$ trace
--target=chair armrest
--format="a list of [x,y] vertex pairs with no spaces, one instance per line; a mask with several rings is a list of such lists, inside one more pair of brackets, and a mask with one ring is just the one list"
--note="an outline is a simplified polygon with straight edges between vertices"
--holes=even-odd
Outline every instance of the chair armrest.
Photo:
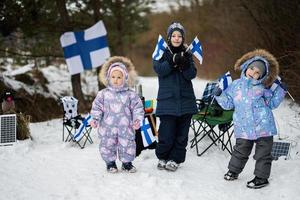
[[205,109],[206,104],[205,106],[205,101],[204,101],[201,99],[196,99],[196,103],[198,111],[199,113],[204,107]]

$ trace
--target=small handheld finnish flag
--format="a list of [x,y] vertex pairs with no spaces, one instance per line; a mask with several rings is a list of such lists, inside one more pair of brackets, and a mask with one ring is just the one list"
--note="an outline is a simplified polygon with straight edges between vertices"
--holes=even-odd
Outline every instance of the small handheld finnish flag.
[[203,55],[202,48],[201,44],[198,38],[197,39],[197,35],[192,42],[187,49],[187,50],[190,49],[194,56],[199,60],[199,61],[201,65],[203,60]]
[[74,139],[78,142],[83,137],[84,133],[84,128],[88,126],[92,120],[92,117],[89,113],[84,119],[74,135]]
[[150,145],[155,141],[156,141],[156,138],[155,138],[151,129],[151,127],[147,118],[143,118],[145,119],[141,122],[141,131],[142,139],[144,147],[146,147]]
[[232,78],[230,73],[228,70],[228,72],[223,75],[223,76],[219,78],[219,84],[220,90],[221,88],[223,92],[232,82]]
[[157,44],[154,51],[152,55],[153,60],[157,60],[156,61],[160,60],[163,55],[165,51],[168,46],[167,44],[161,35],[159,35]]
[[67,32],[63,34],[60,38],[61,45],[63,49],[67,65],[71,75],[80,73],[85,70],[96,68],[100,66],[104,63],[106,59],[110,57],[110,52],[108,46],[107,37],[107,33],[104,25],[102,21],[100,21],[88,29],[83,31],[75,32]]
[[281,79],[278,75],[275,81],[274,81],[270,89],[271,89],[272,92],[274,92],[274,91],[281,83]]

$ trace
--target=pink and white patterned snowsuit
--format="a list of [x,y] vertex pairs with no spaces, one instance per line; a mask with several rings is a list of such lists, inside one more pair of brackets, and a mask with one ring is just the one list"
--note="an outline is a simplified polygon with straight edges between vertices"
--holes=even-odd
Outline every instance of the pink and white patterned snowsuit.
[[[127,78],[121,88],[113,88],[109,82],[107,88],[99,91],[93,102],[91,112],[93,119],[98,121],[99,125],[98,129],[98,133],[100,140],[99,148],[101,156],[106,163],[114,161],[117,159],[117,153],[119,156],[119,160],[124,163],[133,161],[136,154],[135,131],[133,128],[133,123],[137,120],[142,121],[144,118],[144,110],[142,102],[138,95],[132,90],[127,87]],[[127,70],[125,70],[126,74]]]

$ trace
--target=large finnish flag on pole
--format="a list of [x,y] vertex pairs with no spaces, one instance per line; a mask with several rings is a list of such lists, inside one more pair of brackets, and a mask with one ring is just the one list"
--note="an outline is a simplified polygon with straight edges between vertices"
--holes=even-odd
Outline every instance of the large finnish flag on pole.
[[152,55],[153,60],[158,60],[156,61],[160,60],[163,55],[165,51],[168,46],[167,44],[161,35],[159,35],[157,44],[154,51]]
[[61,45],[63,49],[67,65],[71,75],[81,73],[82,71],[87,70],[101,66],[105,61],[106,59],[110,57],[110,52],[108,46],[107,37],[107,33],[104,25],[101,20],[91,27],[83,31],[73,32],[67,32],[63,34],[60,38]]
[[150,124],[147,118],[143,118],[145,119],[141,122],[141,131],[142,139],[144,147],[146,147],[150,145],[155,141],[156,141],[156,139],[153,134],[151,128]]
[[202,64],[203,60],[203,56],[202,47],[200,42],[198,38],[197,39],[197,35],[187,49],[188,51],[188,49],[191,50],[191,51],[195,57],[199,60],[200,64]]
[[232,82],[232,78],[230,73],[228,70],[228,72],[223,75],[223,76],[219,78],[219,88],[222,89],[223,92]]

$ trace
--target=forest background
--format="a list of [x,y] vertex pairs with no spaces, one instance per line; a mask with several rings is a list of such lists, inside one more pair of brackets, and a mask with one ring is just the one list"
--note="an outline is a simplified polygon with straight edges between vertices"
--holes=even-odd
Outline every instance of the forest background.
[[[166,39],[166,29],[171,22],[178,21],[183,24],[186,30],[186,41],[188,45],[197,35],[202,44],[204,61],[202,65],[197,65],[199,78],[213,80],[228,71],[232,72],[233,78],[238,78],[239,72],[233,72],[233,65],[238,58],[245,53],[257,48],[263,48],[275,55],[281,66],[280,75],[287,84],[289,91],[299,104],[300,98],[300,41],[300,0],[210,0],[176,0],[172,1],[130,0],[56,0],[52,1],[44,0],[5,0],[0,2],[0,72],[2,73],[9,61],[15,66],[23,66],[29,63],[34,63],[34,70],[27,74],[16,75],[14,78],[27,84],[46,84],[47,80],[40,71],[41,68],[51,65],[58,66],[65,63],[59,39],[64,32],[83,30],[91,26],[100,20],[104,21],[108,34],[110,51],[112,55],[120,55],[129,57],[133,62],[140,76],[155,76],[152,66],[152,55],[159,33]],[[61,111],[56,99],[50,99],[39,94],[31,95],[21,90],[16,92],[22,99],[19,107],[21,111],[34,116],[33,121],[47,120],[32,113],[51,107],[51,113],[47,113],[47,119],[58,116]],[[88,110],[93,97],[82,93],[81,82],[81,73],[70,76],[73,94],[79,101],[79,107],[82,112]],[[10,89],[0,80],[0,86],[1,92]],[[164,9],[159,5],[166,5],[169,9]],[[32,105],[37,105],[35,111],[31,109]],[[99,82],[99,89],[104,87]],[[99,67],[95,72],[95,76],[99,71]]]

